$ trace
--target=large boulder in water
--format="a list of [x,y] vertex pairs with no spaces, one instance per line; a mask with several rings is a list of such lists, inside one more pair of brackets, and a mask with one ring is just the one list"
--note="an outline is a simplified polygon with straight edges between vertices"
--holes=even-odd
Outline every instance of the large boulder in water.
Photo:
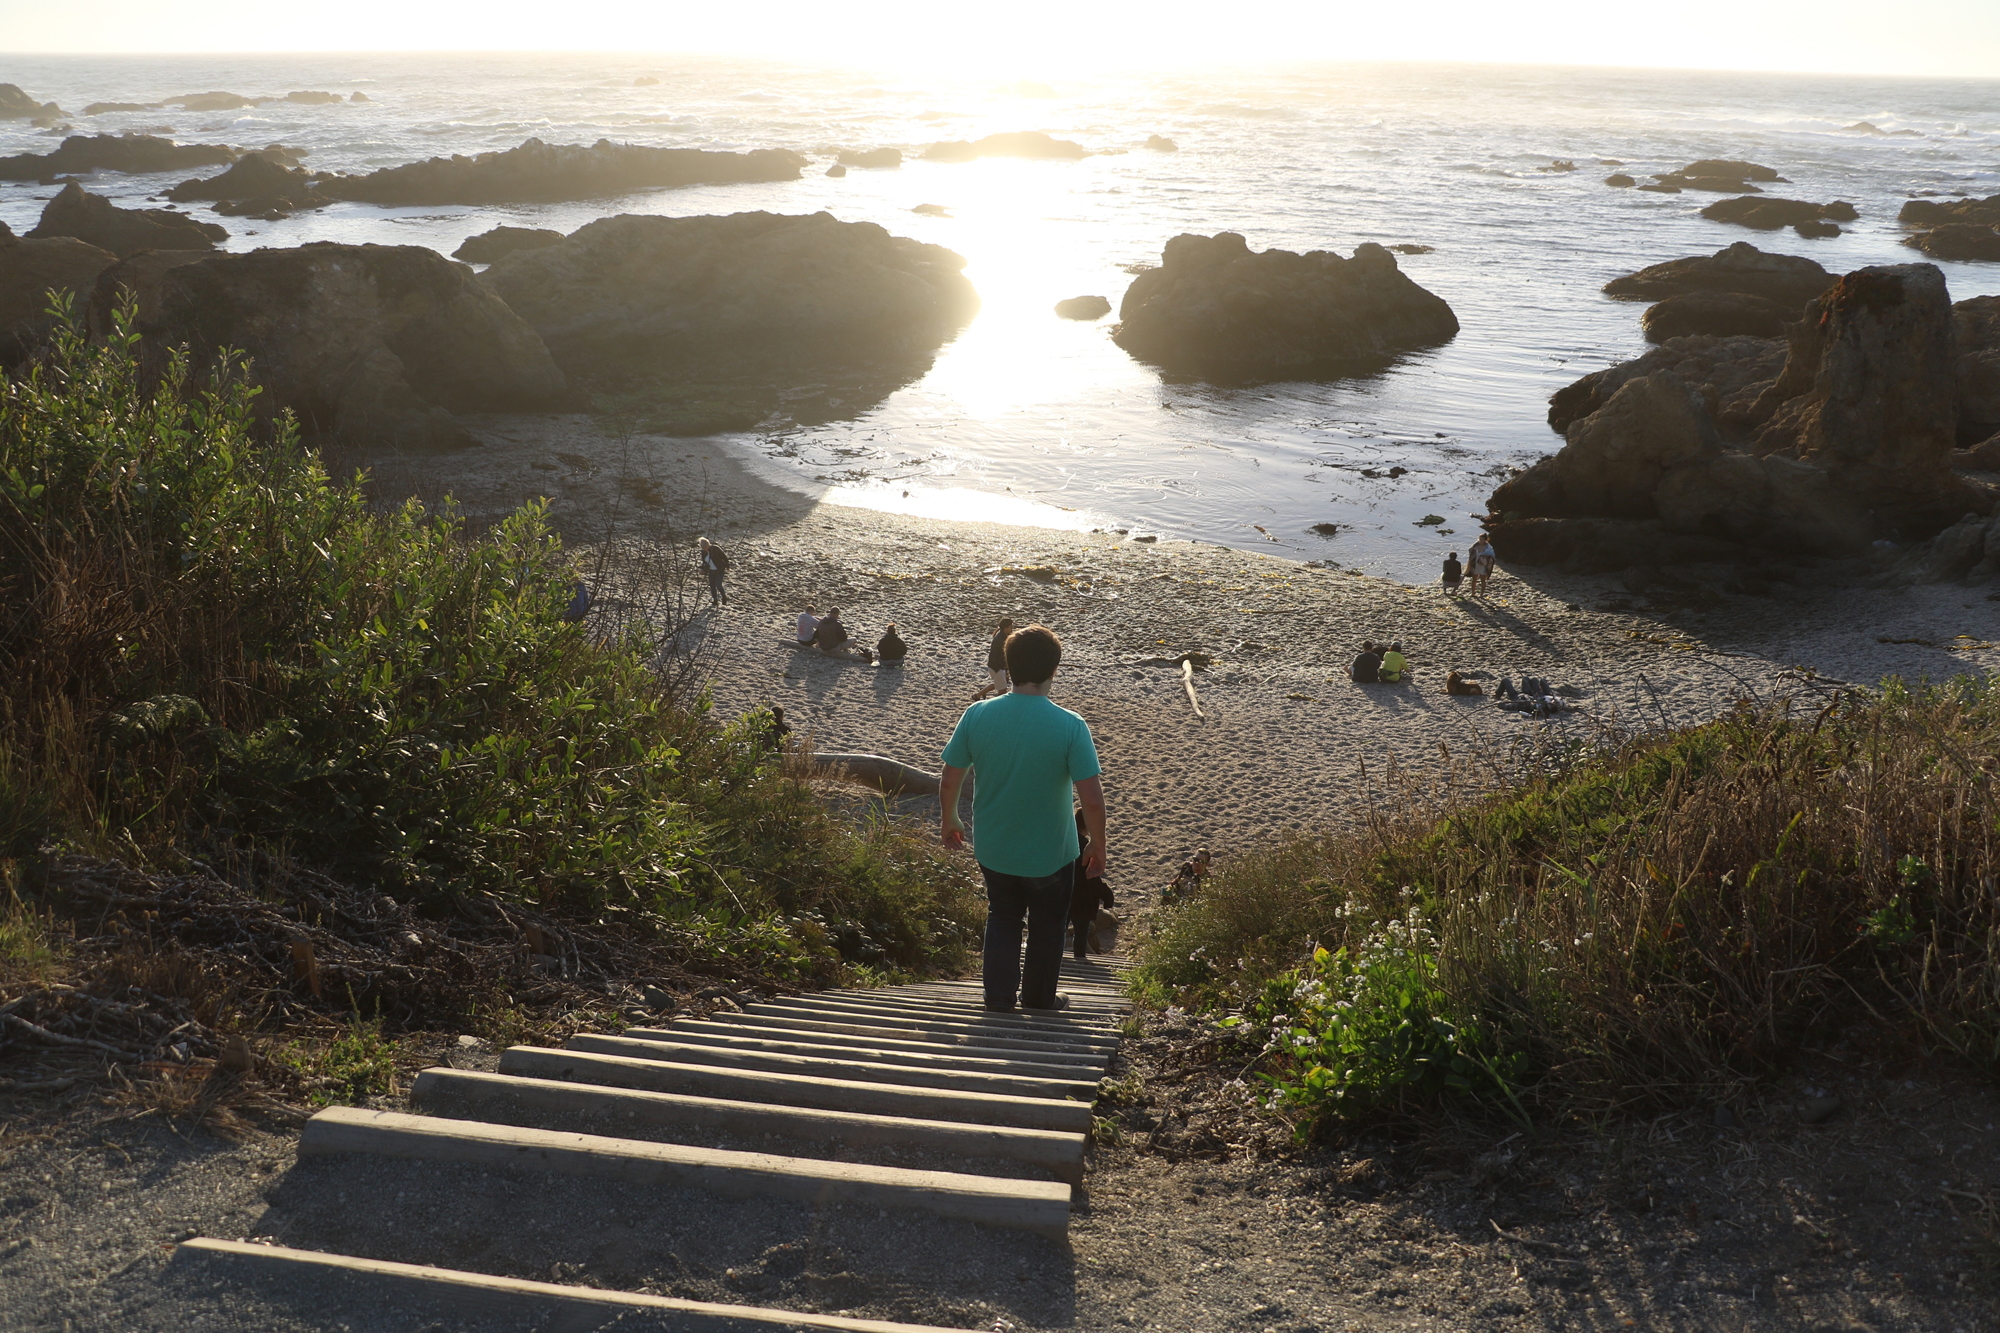
[[1086,150],[1074,142],[1056,139],[1046,133],[1027,131],[991,134],[976,141],[953,141],[936,143],[927,148],[923,156],[926,160],[946,162],[964,162],[986,157],[1010,157],[1036,159],[1079,160],[1087,155]]
[[502,225],[468,238],[453,252],[452,257],[468,263],[491,264],[519,250],[536,249],[562,242],[565,238],[563,233],[552,229],[525,228]]
[[99,169],[137,175],[231,163],[239,155],[236,149],[219,145],[181,145],[153,135],[94,135],[66,137],[56,150],[45,155],[24,154],[0,158],[0,180],[52,181],[57,175],[86,174]]
[[841,166],[880,169],[891,169],[900,167],[903,159],[900,150],[889,146],[868,150],[841,150],[837,156],[837,163]]
[[1937,227],[1952,223],[1964,223],[2000,226],[2000,193],[1983,199],[1971,198],[1955,200],[1911,199],[1902,206],[1898,215],[1898,221],[1908,226]]
[[825,213],[803,216],[755,213],[675,218],[624,214],[589,223],[557,244],[516,252],[495,263],[481,279],[538,331],[560,364],[581,378],[683,380],[709,376],[794,376],[812,367],[920,367],[976,311],[977,297],[962,273],[964,258],[944,248],[897,236],[872,223],[839,221]]
[[227,230],[219,225],[204,223],[176,211],[161,209],[125,210],[115,207],[109,199],[88,193],[72,179],[45,207],[38,226],[27,235],[31,238],[74,237],[123,258],[141,250],[209,250],[229,236]]
[[1778,230],[1789,226],[1810,225],[1823,219],[1835,222],[1850,222],[1857,219],[1858,212],[1850,202],[1837,200],[1826,204],[1756,195],[1719,201],[1703,209],[1700,216],[1708,219],[1742,226],[1757,230]]
[[1648,341],[1659,343],[1674,338],[1695,335],[1723,337],[1746,336],[1766,338],[1782,337],[1787,322],[1799,313],[1759,296],[1722,292],[1695,292],[1672,297],[1649,308],[1641,319],[1642,328]]
[[88,299],[100,273],[117,262],[117,255],[74,238],[20,239],[0,225],[0,367],[14,365],[45,335],[53,322],[48,314],[51,291],[70,296],[79,312]]
[[1763,252],[1749,242],[1737,242],[1709,256],[1695,256],[1664,262],[1612,280],[1603,289],[1607,295],[1622,299],[1658,301],[1698,293],[1720,293],[1758,297],[1784,307],[1792,318],[1809,302],[1834,284],[1836,277],[1816,262],[1804,258]]
[[464,204],[575,200],[621,194],[644,188],[798,179],[807,158],[788,150],[764,149],[741,153],[647,147],[601,140],[591,146],[549,145],[532,138],[514,149],[428,160],[360,175],[339,175],[317,178],[317,189],[333,198],[385,205]]
[[1379,244],[1363,243],[1350,260],[1332,252],[1251,251],[1241,234],[1222,233],[1212,237],[1184,234],[1167,242],[1161,266],[1139,273],[1123,297],[1115,340],[1131,354],[1170,369],[1228,377],[1276,378],[1350,372],[1378,366],[1397,352],[1436,344],[1454,337],[1460,325],[1448,304],[1401,273],[1393,255]]
[[139,297],[139,328],[151,350],[185,345],[198,375],[209,368],[219,347],[247,352],[264,411],[291,410],[310,435],[403,448],[444,448],[472,442],[451,411],[555,410],[567,404],[567,382],[534,332],[467,269],[424,247],[321,244],[215,255],[173,265],[142,254],[103,274],[92,302],[98,315],[128,287]]
[[269,152],[246,153],[227,170],[215,176],[185,180],[168,191],[168,198],[179,203],[214,199],[217,213],[265,217],[282,216],[298,210],[324,207],[333,201],[313,188],[310,174],[301,168],[290,166]]
[[47,117],[59,117],[65,114],[55,102],[40,103],[18,86],[10,83],[0,83],[0,119],[35,119]]
[[2000,226],[1978,223],[1954,222],[1940,225],[1928,231],[1904,238],[1904,244],[1920,250],[1933,258],[1949,261],[2000,261]]

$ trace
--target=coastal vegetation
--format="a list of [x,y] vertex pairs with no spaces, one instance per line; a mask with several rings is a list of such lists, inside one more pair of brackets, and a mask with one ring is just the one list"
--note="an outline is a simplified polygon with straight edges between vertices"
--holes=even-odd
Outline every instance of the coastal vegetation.
[[1916,691],[1891,681],[1877,694],[1848,691],[1804,705],[1747,703],[1703,725],[1538,756],[1530,777],[1497,790],[1454,772],[1371,811],[1357,828],[1299,835],[1223,866],[1200,897],[1167,914],[1144,948],[1141,984],[1153,998],[1216,1014],[1250,1045],[1266,1100],[1308,1136],[1340,1125],[1447,1107],[1527,1124],[1730,1103],[1807,1048],[1847,1042],[1864,1049],[1938,1052],[1990,1073],[2000,1069],[2000,685],[1962,679]]
[[372,507],[361,478],[335,479],[284,417],[266,426],[240,360],[224,359],[201,381],[178,356],[156,378],[145,370],[129,307],[101,341],[68,326],[0,395],[0,673],[0,870],[13,900],[2,963],[10,999],[41,993],[43,1028],[95,977],[116,979],[200,1010],[197,1037],[305,1008],[373,1023],[372,1034],[500,1020],[534,1026],[522,995],[543,992],[558,1009],[617,1004],[617,979],[720,980],[745,987],[924,972],[964,960],[978,911],[964,871],[884,824],[838,818],[773,741],[767,716],[719,718],[699,686],[658,670],[673,627],[569,615],[579,571],[536,505],[475,533],[446,504]]

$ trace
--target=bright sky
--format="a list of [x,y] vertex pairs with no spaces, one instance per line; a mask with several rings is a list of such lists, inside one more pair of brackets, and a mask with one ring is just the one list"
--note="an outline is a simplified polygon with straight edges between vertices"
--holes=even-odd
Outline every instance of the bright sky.
[[2000,0],[1817,0],[1663,0],[1641,5],[1607,0],[1282,0],[1233,8],[1206,0],[1159,0],[1145,5],[1107,0],[1015,0],[999,5],[938,4],[935,0],[713,0],[697,5],[656,0],[483,0],[344,0],[340,4],[221,0],[162,5],[156,0],[0,0],[0,52],[253,52],[407,50],[556,50],[725,53],[855,64],[908,73],[1040,76],[1126,68],[1312,60],[1419,60],[2000,77]]

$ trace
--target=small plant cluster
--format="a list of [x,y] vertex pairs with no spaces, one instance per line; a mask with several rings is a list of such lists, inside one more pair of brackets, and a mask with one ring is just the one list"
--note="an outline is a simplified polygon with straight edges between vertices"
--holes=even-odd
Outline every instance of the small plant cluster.
[[1397,804],[1378,801],[1359,827],[1301,835],[1238,859],[1218,872],[1203,896],[1169,912],[1144,947],[1138,985],[1156,999],[1227,1012],[1265,1048],[1260,1067],[1278,1105],[1309,1134],[1338,1120],[1452,1104],[1524,1121],[1723,1100],[1785,1061],[1802,1042],[1864,1022],[1899,1046],[1933,1048],[1994,1071],[2000,1062],[2000,684],[1963,679],[1914,692],[1891,681],[1877,696],[1851,692],[1811,710],[1747,704],[1706,725],[1579,750],[1498,791],[1454,770]]
[[857,828],[830,815],[801,770],[775,754],[757,717],[729,722],[652,670],[658,647],[637,627],[571,619],[578,570],[536,504],[479,533],[444,506],[371,507],[361,477],[337,481],[286,418],[265,419],[245,367],[227,359],[207,382],[191,382],[184,357],[148,365],[129,306],[98,339],[68,323],[36,364],[0,385],[0,716],[0,862],[43,863],[57,850],[174,872],[282,858],[443,921],[470,914],[489,926],[510,907],[665,942],[689,967],[799,981],[838,975],[849,957],[889,974],[955,963],[975,936],[979,907],[966,874],[892,827]]

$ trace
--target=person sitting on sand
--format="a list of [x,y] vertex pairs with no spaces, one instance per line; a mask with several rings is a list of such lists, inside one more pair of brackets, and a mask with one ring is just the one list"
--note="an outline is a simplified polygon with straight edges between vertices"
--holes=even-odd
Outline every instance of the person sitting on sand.
[[1006,694],[1010,687],[1005,652],[1005,644],[1014,627],[1014,623],[1011,618],[1004,618],[990,641],[986,664],[989,674],[989,682],[974,698],[974,703],[994,693]]
[[1378,671],[1378,679],[1384,683],[1398,683],[1407,671],[1409,664],[1403,654],[1400,643],[1393,643],[1383,656]]
[[1442,568],[1442,584],[1444,592],[1452,597],[1458,595],[1461,589],[1463,577],[1463,566],[1459,560],[1457,552],[1453,550],[1444,561]]
[[889,622],[876,647],[876,654],[880,664],[887,666],[900,666],[907,655],[907,646],[899,635],[895,622]]
[[855,649],[849,646],[849,634],[840,619],[840,609],[834,606],[819,623],[815,632],[815,644],[823,654],[849,660],[870,661],[872,656],[864,649]]
[[810,646],[815,643],[817,630],[820,622],[815,612],[815,607],[809,603],[797,618],[796,627],[797,641],[800,646]]
[[1382,658],[1373,642],[1364,641],[1360,653],[1354,660],[1350,667],[1350,679],[1356,683],[1379,683],[1380,678],[1379,674]]
[[785,720],[782,706],[773,704],[767,708],[768,718],[754,719],[761,734],[761,746],[766,752],[775,753],[783,751],[789,743],[791,728]]
[[1210,853],[1206,847],[1200,847],[1190,859],[1182,864],[1167,894],[1167,901],[1175,902],[1198,892],[1204,879],[1210,874]]
[[1448,673],[1445,684],[1445,691],[1448,695],[1472,697],[1483,697],[1485,689],[1477,683],[1466,678],[1458,670],[1453,670]]
[[1085,813],[1080,807],[1075,813],[1080,850],[1074,869],[1070,913],[1073,935],[1073,954],[1079,960],[1086,958],[1092,929],[1100,907],[1108,909],[1116,905],[1114,897],[1102,875],[1089,875],[1089,849],[1091,845]]

